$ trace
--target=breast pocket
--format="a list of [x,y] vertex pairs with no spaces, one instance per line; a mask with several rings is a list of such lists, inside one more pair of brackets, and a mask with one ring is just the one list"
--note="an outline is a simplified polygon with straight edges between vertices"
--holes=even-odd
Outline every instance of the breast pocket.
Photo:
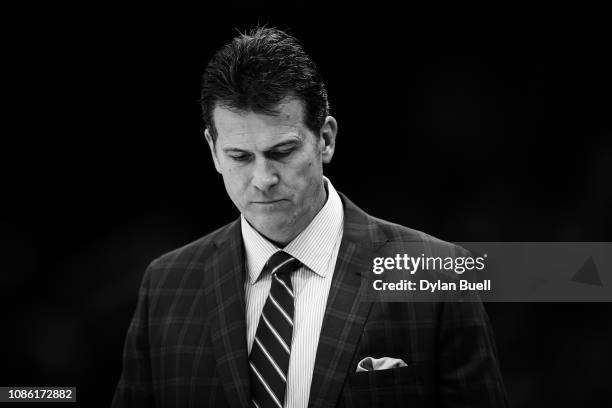
[[414,380],[415,374],[416,366],[414,364],[403,367],[352,373],[350,373],[348,382],[351,387],[370,389],[378,388],[401,385]]
[[395,407],[410,404],[412,408],[434,406],[434,379],[433,362],[422,362],[398,368],[350,373],[347,379],[343,393],[343,405],[347,407]]

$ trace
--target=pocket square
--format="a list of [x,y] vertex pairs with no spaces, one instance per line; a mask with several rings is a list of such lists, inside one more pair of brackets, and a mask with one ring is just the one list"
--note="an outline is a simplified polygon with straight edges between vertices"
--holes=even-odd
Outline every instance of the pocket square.
[[403,361],[404,360],[388,357],[384,357],[377,359],[370,357],[366,357],[359,362],[357,366],[356,372],[361,372],[381,370],[404,367],[408,365]]

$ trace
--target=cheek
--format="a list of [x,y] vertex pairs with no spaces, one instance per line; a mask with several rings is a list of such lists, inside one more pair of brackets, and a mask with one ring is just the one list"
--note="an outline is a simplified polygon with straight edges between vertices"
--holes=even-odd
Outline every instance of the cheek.
[[308,160],[303,163],[295,172],[295,183],[304,195],[312,195],[314,191],[318,190],[318,181],[321,176],[319,169],[318,169],[316,160]]
[[224,168],[223,177],[226,185],[230,190],[236,194],[239,194],[244,188],[246,178],[243,172],[238,169],[234,167]]
[[285,178],[288,182],[290,184],[301,189],[303,189],[306,185],[310,184],[310,180],[312,179],[312,172],[314,163],[310,161],[304,161],[295,166],[290,166],[292,167],[286,169]]

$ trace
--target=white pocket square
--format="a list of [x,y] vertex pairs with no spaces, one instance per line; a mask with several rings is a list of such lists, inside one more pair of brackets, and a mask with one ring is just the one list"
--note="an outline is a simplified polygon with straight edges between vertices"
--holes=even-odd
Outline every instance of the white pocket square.
[[388,357],[384,357],[377,359],[370,357],[366,357],[359,362],[357,366],[356,372],[361,372],[381,370],[404,367],[408,365],[403,361],[404,360]]

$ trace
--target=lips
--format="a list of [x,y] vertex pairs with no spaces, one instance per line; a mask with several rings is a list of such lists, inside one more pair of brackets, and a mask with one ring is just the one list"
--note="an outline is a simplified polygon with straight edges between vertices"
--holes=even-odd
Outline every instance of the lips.
[[274,200],[256,201],[252,201],[252,203],[257,204],[274,204],[282,201],[286,201],[283,199],[277,199],[279,200]]

